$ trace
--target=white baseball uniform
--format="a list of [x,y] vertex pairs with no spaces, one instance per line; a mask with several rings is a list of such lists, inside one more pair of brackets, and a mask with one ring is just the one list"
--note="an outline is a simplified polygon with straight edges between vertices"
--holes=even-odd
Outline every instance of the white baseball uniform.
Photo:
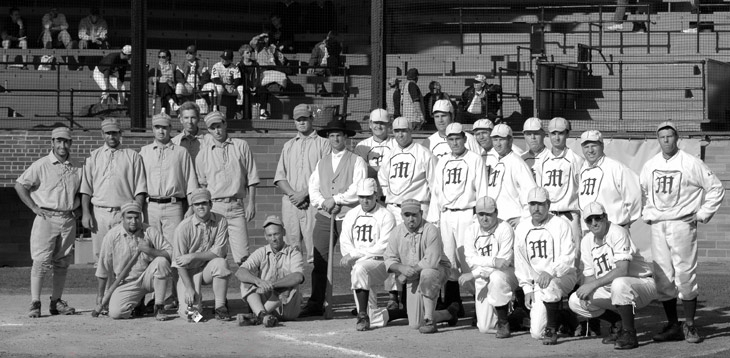
[[598,279],[610,273],[618,261],[630,261],[627,276],[616,278],[608,285],[599,288],[595,290],[590,300],[582,300],[574,293],[570,296],[569,303],[571,310],[582,317],[590,318],[602,316],[606,309],[616,311],[615,305],[633,305],[635,310],[646,306],[656,298],[656,285],[652,273],[652,267],[637,250],[630,237],[628,230],[618,225],[611,223],[607,234],[600,242],[596,242],[594,235],[590,232],[585,236],[581,244],[581,258],[584,278],[592,276]]
[[578,155],[571,149],[566,147],[563,152],[558,155],[553,154],[551,150],[547,150],[547,154],[540,164],[539,172],[540,174],[537,178],[537,185],[545,188],[548,192],[551,203],[550,210],[555,215],[560,216],[570,221],[576,247],[580,246],[582,230],[581,232],[580,210],[578,200],[578,190],[580,181],[580,170],[584,163],[584,159]]
[[[544,225],[536,226],[529,220],[524,220],[519,223],[515,231],[515,273],[519,283],[525,294],[534,293],[534,301],[530,311],[531,325],[530,330],[532,337],[538,339],[547,325],[547,312],[543,302],[558,302],[570,293],[577,281],[575,263],[576,251],[569,222],[562,218],[550,214]],[[555,277],[546,288],[540,288],[535,282],[543,271]]]
[[542,151],[536,154],[529,150],[522,154],[521,153],[521,157],[526,163],[530,167],[533,174],[533,178],[535,179],[536,183],[540,183],[542,174],[541,169],[542,164],[547,158],[550,152],[550,148],[544,147]]
[[697,220],[709,220],[718,210],[724,198],[725,190],[717,176],[700,160],[683,151],[679,150],[671,159],[664,159],[661,152],[646,162],[640,173],[644,220],[651,225],[652,237],[652,254],[657,273],[656,277],[659,300],[663,301],[679,297],[684,300],[692,300],[698,296],[698,287],[696,279],[697,257]]
[[477,199],[487,195],[486,174],[486,168],[480,155],[467,149],[461,155],[457,156],[452,153],[446,155],[439,159],[435,172],[431,204],[432,206],[426,219],[430,222],[439,222],[440,231],[445,253],[451,263],[451,272],[450,281],[458,280],[459,272],[469,272],[463,253],[464,239],[468,227],[474,220],[474,209]]
[[[446,136],[442,137],[438,131],[427,138],[424,142],[424,146],[426,147],[439,159],[444,156],[451,153],[451,149],[448,144]],[[465,132],[466,138],[466,148],[471,151],[477,154],[482,154],[482,149],[475,137],[471,134]]]
[[[388,276],[383,258],[391,234],[395,226],[395,220],[392,214],[380,204],[376,204],[375,208],[369,212],[365,212],[360,205],[348,212],[343,220],[342,231],[340,237],[340,248],[343,257],[347,255],[357,259],[351,270],[351,288],[354,294],[355,289],[369,290],[368,311],[371,327],[382,327],[388,322],[387,309],[377,307],[377,292],[374,288],[376,283],[382,283]],[[358,303],[356,295],[354,302]],[[386,287],[388,291],[392,287]]]
[[520,218],[525,219],[530,217],[527,200],[527,195],[530,190],[537,187],[529,167],[519,155],[513,151],[501,158],[493,148],[488,154],[486,163],[488,179],[488,190],[487,194],[494,199],[498,207],[498,217],[503,220],[508,221],[511,219]]
[[[495,329],[497,322],[495,307],[503,306],[509,303],[518,284],[512,263],[514,262],[514,232],[511,226],[504,221],[499,220],[498,224],[488,231],[484,231],[478,222],[474,222],[467,228],[464,245],[464,252],[466,261],[475,279],[476,295],[475,303],[477,326],[480,332],[486,333]],[[495,268],[495,261],[498,257],[509,263],[509,267],[501,269]]]
[[[629,225],[638,219],[641,214],[641,194],[638,176],[625,165],[604,155],[592,166],[586,161],[582,166],[580,175],[579,204],[581,210],[591,202],[597,202],[603,205],[610,221],[621,226]],[[584,231],[588,228],[583,224]]]
[[[364,160],[368,166],[368,177],[378,180],[378,173],[381,163],[388,158],[389,158],[391,149],[398,145],[393,138],[388,138],[382,141],[378,141],[374,135],[368,138],[359,142],[356,146],[354,152]],[[383,190],[382,188],[384,184],[379,182],[380,190],[379,195],[383,195]]]
[[394,216],[397,224],[402,223],[400,204],[407,199],[412,199],[420,201],[424,210],[423,217],[427,215],[434,180],[434,176],[437,159],[429,150],[420,144],[414,142],[406,148],[402,148],[397,144],[391,149],[389,157],[382,161],[378,174],[378,180],[383,188],[383,193],[386,197],[387,208]]

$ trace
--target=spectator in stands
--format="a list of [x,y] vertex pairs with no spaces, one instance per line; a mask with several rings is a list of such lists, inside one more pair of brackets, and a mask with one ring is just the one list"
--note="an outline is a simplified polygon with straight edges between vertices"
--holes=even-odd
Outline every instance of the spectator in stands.
[[119,92],[119,104],[124,103],[125,96],[123,92],[126,88],[124,84],[125,80],[125,76],[132,54],[132,49],[131,45],[125,45],[120,52],[114,52],[105,56],[94,70],[93,74],[93,78],[102,91],[101,100],[102,103],[106,101],[109,95],[108,91],[113,89]]
[[393,118],[397,118],[401,116],[401,98],[400,79],[393,77],[388,80],[388,87],[386,91],[386,108],[389,114]]
[[462,94],[460,104],[459,104],[462,115],[461,123],[472,123],[477,120],[485,117],[487,113],[487,103],[486,76],[479,74],[475,76],[473,85],[467,88]]
[[89,10],[89,15],[81,20],[78,27],[79,47],[81,49],[109,49],[109,43],[107,38],[108,28],[107,22],[100,16],[99,8],[95,7],[91,7]]
[[175,64],[171,63],[171,52],[167,49],[161,49],[158,54],[158,63],[156,67],[150,69],[147,77],[152,79],[152,84],[156,86],[156,95],[160,97],[162,105],[170,115],[176,115],[179,107],[179,101],[176,95],[176,88],[178,83],[182,83],[182,73]]
[[[0,35],[2,39],[2,45],[3,49],[9,49],[13,47],[24,49],[28,48],[24,23],[20,15],[19,9],[15,7],[11,7],[9,11],[9,15],[2,24],[2,28],[0,28]],[[11,65],[8,67],[15,67],[26,68],[26,65]],[[2,59],[3,62],[8,62],[8,56],[4,55]],[[27,61],[26,57],[23,55],[23,62]],[[7,67],[3,65],[2,68]]]
[[241,73],[239,67],[233,63],[233,52],[227,48],[221,55],[221,61],[215,64],[214,65],[211,72],[211,79],[215,85],[217,96],[216,94],[217,106],[220,106],[222,100],[222,96],[234,96],[237,98],[236,103],[240,107],[243,103],[243,90]]
[[406,78],[407,80],[402,90],[401,102],[402,108],[402,116],[408,119],[412,129],[419,130],[425,121],[424,116],[425,109],[423,96],[417,84],[419,73],[416,68],[411,68],[406,73]]
[[269,36],[265,32],[252,38],[250,45],[254,51],[254,58],[258,64],[262,67],[263,72],[261,76],[261,86],[266,88],[271,92],[278,92],[286,88],[288,84],[288,80],[287,76],[290,72],[287,66],[288,61],[280,51],[273,45],[269,44]]
[[[248,99],[243,109],[244,113],[241,113],[242,118],[248,118],[248,114],[252,114],[249,108],[258,106],[257,113],[261,108],[265,109],[268,102],[268,92],[265,88],[261,87],[261,68],[258,63],[254,58],[253,49],[249,44],[244,44],[239,48],[239,52],[241,59],[238,64],[242,77],[243,87],[245,90],[245,96],[244,100]],[[249,111],[247,114],[245,111]]]
[[425,119],[427,124],[433,124],[433,118],[431,114],[433,107],[434,103],[439,100],[443,99],[450,100],[449,94],[441,91],[441,84],[437,81],[431,81],[429,84],[429,92],[424,97],[424,102],[426,110],[424,114]]
[[266,31],[269,35],[270,43],[276,47],[280,51],[284,53],[293,53],[294,49],[293,45],[294,41],[294,34],[289,27],[285,27],[281,15],[273,12],[269,17],[269,22],[266,27]]
[[216,90],[215,85],[211,80],[211,74],[207,65],[202,60],[197,57],[197,49],[195,45],[189,45],[186,50],[185,59],[180,67],[178,67],[180,81],[176,84],[175,93],[179,100],[184,97],[191,96],[196,92],[200,91],[207,92],[201,96],[197,96],[193,99],[200,108],[200,114],[208,114],[208,109],[211,103],[210,94]]
[[340,71],[340,67],[344,65],[344,58],[342,55],[342,46],[337,37],[337,33],[333,31],[329,31],[325,39],[315,45],[310,56],[308,74],[313,74],[323,76],[339,75]]
[[50,49],[55,47],[53,42],[54,40],[62,42],[64,47],[68,49],[72,48],[72,40],[68,30],[69,26],[64,14],[58,12],[57,7],[51,8],[49,13],[45,14],[42,19],[43,30],[42,37],[42,42],[45,48]]

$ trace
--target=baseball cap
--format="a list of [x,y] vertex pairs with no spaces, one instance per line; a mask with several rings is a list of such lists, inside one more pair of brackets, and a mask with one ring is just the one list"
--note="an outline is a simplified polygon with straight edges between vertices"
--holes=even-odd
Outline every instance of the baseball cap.
[[561,117],[553,117],[555,118],[551,119],[548,125],[548,131],[549,133],[556,132],[569,131],[571,127],[570,124],[565,118]]
[[67,127],[58,127],[53,129],[51,137],[52,139],[59,138],[70,140],[72,139],[71,134],[71,130]]
[[485,196],[477,200],[476,205],[476,213],[485,213],[490,214],[496,211],[497,209],[496,203],[493,198],[492,198],[488,196]]
[[403,117],[399,117],[394,120],[394,121],[392,126],[393,130],[400,129],[411,129],[410,124],[410,123],[407,118]]
[[186,53],[193,54],[197,53],[197,49],[195,45],[189,45],[186,49]]
[[357,196],[368,196],[372,195],[377,192],[377,184],[374,178],[366,178],[359,182],[357,188]]
[[217,111],[212,111],[206,115],[204,119],[207,128],[216,123],[221,123],[225,121],[224,117],[221,112]]
[[223,59],[230,61],[234,60],[233,59],[233,52],[229,49],[225,49],[227,50],[224,50],[220,57]]
[[406,77],[408,80],[412,80],[419,76],[419,73],[417,69],[415,68],[410,68],[406,73]]
[[421,203],[418,201],[414,199],[406,199],[401,205],[401,212],[404,213],[417,213],[421,211]]
[[101,128],[103,133],[110,132],[121,132],[121,130],[117,121],[115,118],[108,118],[104,120],[103,120],[101,124]]
[[454,109],[450,101],[448,100],[443,99],[435,102],[432,111],[432,113],[441,112],[453,114]]
[[387,82],[389,86],[393,86],[400,82],[400,79],[396,77],[392,77],[388,79]]
[[299,104],[294,108],[293,113],[293,119],[297,119],[303,117],[310,118],[312,115],[311,109],[310,109],[309,105],[305,104]]
[[663,129],[668,128],[669,128],[673,129],[675,133],[679,133],[678,132],[676,125],[671,121],[664,121],[659,124],[657,128],[657,132],[658,132]]
[[130,45],[124,45],[122,49],[122,53],[126,55],[131,55],[132,53],[132,46]]
[[388,113],[386,110],[378,108],[370,112],[370,121],[373,122],[380,122],[389,123],[390,121]]
[[164,113],[155,114],[157,115],[153,116],[152,123],[153,126],[164,126],[168,127],[171,126],[171,120],[170,116],[163,112]]
[[481,74],[477,74],[474,79],[475,81],[482,82],[486,82],[487,79],[485,75]]
[[279,216],[275,215],[270,215],[265,219],[263,224],[263,228],[265,228],[268,226],[273,224],[281,226],[283,229],[284,225],[282,220]]
[[527,201],[529,203],[536,202],[543,203],[548,201],[549,199],[549,195],[546,189],[542,187],[536,187],[532,189],[531,189],[529,193],[528,192]]
[[445,132],[446,136],[457,134],[461,135],[463,132],[463,128],[461,124],[459,123],[450,123],[446,128]]
[[495,125],[490,135],[492,137],[501,137],[505,138],[514,136],[513,135],[513,133],[511,129],[508,125],[502,123]]
[[538,131],[542,130],[542,124],[539,118],[533,117],[529,117],[524,123],[523,128],[523,132],[528,131]]
[[583,210],[582,214],[582,218],[585,220],[591,216],[600,215],[606,214],[604,207],[600,203],[596,202],[590,202]]
[[203,202],[207,202],[211,201],[211,195],[210,191],[205,188],[200,188],[193,191],[190,197],[191,199],[191,204],[195,204]]
[[120,209],[122,215],[128,212],[133,212],[142,213],[142,208],[139,203],[135,201],[131,201],[122,205]]
[[487,119],[480,119],[475,122],[472,126],[472,131],[474,131],[482,129],[486,129],[490,130],[494,129],[494,125],[491,120]]
[[597,130],[590,130],[583,132],[581,135],[580,143],[583,144],[583,143],[591,141],[603,143],[603,140],[601,132]]

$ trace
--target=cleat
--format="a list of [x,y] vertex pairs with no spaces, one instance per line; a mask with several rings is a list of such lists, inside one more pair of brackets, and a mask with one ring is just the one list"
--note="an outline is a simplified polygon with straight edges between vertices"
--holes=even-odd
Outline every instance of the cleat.
[[553,329],[549,328],[545,328],[542,335],[540,339],[541,339],[543,345],[553,345],[557,344],[558,336],[557,332]]
[[177,311],[179,308],[179,303],[177,299],[178,298],[170,298],[168,303],[165,304],[165,310],[170,311]]
[[683,325],[683,333],[686,341],[690,343],[700,343],[703,339],[699,334],[695,325],[689,325],[688,326],[686,322]]
[[165,313],[164,304],[155,304],[153,313],[156,320],[159,321],[165,321],[169,319],[169,316]]
[[459,304],[456,302],[454,302],[445,309],[448,311],[451,316],[451,317],[447,322],[448,326],[456,326],[458,322],[459,316],[458,318]]
[[257,319],[260,323],[261,324],[268,328],[275,327],[278,323],[278,319],[274,316],[263,311],[262,311],[258,313]]
[[229,321],[232,319],[227,307],[225,306],[221,306],[223,307],[218,307],[214,309],[216,319],[222,321]]
[[609,327],[609,331],[607,336],[602,339],[602,343],[605,344],[615,344],[622,331],[622,324],[620,321],[613,324]]
[[358,314],[356,325],[356,331],[365,331],[370,329],[370,323],[369,316],[365,312]]
[[631,331],[625,330],[622,329],[619,333],[614,345],[614,349],[621,350],[633,349],[639,347],[638,341],[635,330]]
[[75,314],[75,308],[68,306],[67,302],[59,298],[55,300],[51,299],[49,310],[51,315],[71,315]]
[[299,315],[300,318],[319,316],[321,316],[325,313],[322,307],[316,307],[308,305],[303,308],[302,309]]
[[674,341],[680,341],[685,339],[682,329],[679,323],[669,323],[664,326],[661,332],[654,335],[653,340],[657,342]]
[[428,318],[427,318],[419,328],[419,332],[423,334],[430,334],[435,333],[438,331],[435,323],[432,319]]
[[505,322],[498,322],[497,327],[497,332],[495,333],[495,337],[499,339],[508,338],[511,336],[510,327],[509,329],[509,324],[506,320]]
[[238,314],[236,318],[239,326],[252,326],[260,324],[256,316],[251,313],[248,313],[244,314]]
[[31,318],[39,318],[41,315],[41,302],[39,301],[32,301],[30,308],[28,312],[28,317]]

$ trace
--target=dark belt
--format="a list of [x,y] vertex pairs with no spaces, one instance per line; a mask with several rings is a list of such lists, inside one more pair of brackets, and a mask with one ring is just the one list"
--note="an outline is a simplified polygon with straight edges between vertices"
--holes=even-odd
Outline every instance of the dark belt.
[[173,203],[186,201],[186,198],[169,197],[167,198],[154,198],[150,197],[148,200],[151,202],[160,203],[160,204],[169,203]]
[[551,211],[552,214],[559,216],[563,216],[570,220],[571,222],[573,219],[573,217],[574,213],[570,211]]
[[473,208],[458,209],[446,208],[445,209],[445,210],[453,212],[461,211],[474,210]]
[[42,207],[40,207],[40,209],[48,213],[49,215],[54,216],[64,216],[71,215],[72,213],[72,211],[61,211],[53,209]]

